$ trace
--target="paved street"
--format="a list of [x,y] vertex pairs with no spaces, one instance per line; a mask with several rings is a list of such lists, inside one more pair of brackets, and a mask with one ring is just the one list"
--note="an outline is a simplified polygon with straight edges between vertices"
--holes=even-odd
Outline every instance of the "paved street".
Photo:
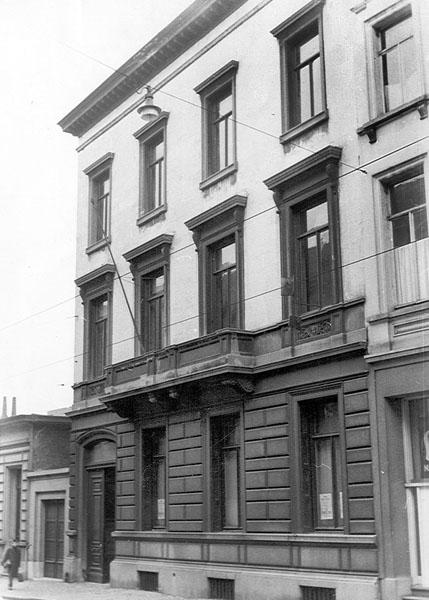
[[183,600],[182,597],[166,595],[158,593],[135,590],[113,589],[107,584],[83,583],[66,583],[57,580],[43,579],[27,581],[20,583],[14,582],[14,589],[10,591],[7,588],[7,582],[6,578],[1,578],[0,583],[0,598],[4,600],[93,600],[94,598],[110,600]]

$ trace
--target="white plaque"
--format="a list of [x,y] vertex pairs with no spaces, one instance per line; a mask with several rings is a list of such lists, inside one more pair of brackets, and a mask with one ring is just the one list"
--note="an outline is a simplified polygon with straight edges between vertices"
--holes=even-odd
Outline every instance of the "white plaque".
[[323,494],[319,494],[320,512],[320,520],[333,520],[333,512],[332,493],[325,493]]

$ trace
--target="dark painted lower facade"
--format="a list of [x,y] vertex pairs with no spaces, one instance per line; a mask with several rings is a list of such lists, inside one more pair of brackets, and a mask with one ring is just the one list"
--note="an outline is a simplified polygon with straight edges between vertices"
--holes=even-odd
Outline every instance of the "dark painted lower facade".
[[293,331],[286,322],[259,332],[225,330],[108,367],[106,377],[77,385],[72,422],[72,461],[70,499],[69,545],[66,568],[72,578],[111,582],[111,586],[148,589],[192,597],[278,598],[369,599],[379,597],[380,556],[375,449],[362,302],[347,303],[303,322]]

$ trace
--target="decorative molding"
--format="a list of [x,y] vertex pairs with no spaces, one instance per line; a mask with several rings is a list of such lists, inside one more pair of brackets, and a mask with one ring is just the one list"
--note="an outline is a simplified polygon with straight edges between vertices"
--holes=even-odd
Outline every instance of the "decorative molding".
[[103,278],[106,280],[112,278],[116,271],[113,264],[106,264],[76,279],[75,283],[77,287],[82,288],[90,284],[94,284],[99,280]]
[[294,139],[309,131],[309,130],[319,126],[328,121],[329,117],[329,112],[327,108],[325,110],[304,122],[288,130],[280,136],[279,141],[284,145],[290,143]]
[[149,137],[156,131],[161,128],[165,128],[169,117],[170,112],[161,112],[159,116],[154,120],[146,124],[133,134],[135,138],[141,141],[141,138],[145,138]]
[[199,94],[205,93],[208,88],[214,85],[222,78],[226,79],[234,76],[238,69],[239,64],[237,60],[232,60],[217,71],[195,87],[194,86],[194,91]]
[[239,195],[235,195],[189,220],[185,222],[185,225],[192,231],[200,229],[206,226],[211,221],[214,219],[225,216],[228,211],[234,210],[235,222],[242,222],[244,217],[244,212],[247,202],[247,197]]
[[238,163],[236,160],[234,163],[215,173],[206,178],[200,182],[199,187],[201,191],[205,190],[219,182],[236,173],[238,169]]
[[[63,130],[77,136],[81,136],[133,94],[143,85],[147,84],[159,73],[206,35],[243,4],[246,0],[196,0],[142,48],[127,61],[71,111],[60,120],[59,124]],[[154,93],[158,88],[154,87]]]
[[134,261],[137,259],[142,257],[142,255],[150,253],[156,250],[158,250],[163,254],[169,250],[173,241],[173,235],[167,234],[161,234],[155,238],[123,254],[123,257],[129,262]]
[[265,180],[264,183],[268,188],[273,191],[279,188],[287,187],[288,189],[294,185],[298,177],[301,181],[305,178],[305,174],[311,171],[324,169],[325,178],[331,180],[337,178],[338,174],[338,166],[342,152],[342,148],[330,145],[326,147]]
[[375,143],[377,140],[377,129],[405,114],[409,113],[415,110],[417,111],[421,120],[428,118],[428,110],[427,106],[429,102],[429,95],[423,95],[410,102],[406,103],[395,109],[386,113],[384,113],[372,119],[361,126],[356,131],[359,136],[367,135],[369,143]]
[[281,23],[269,32],[275,37],[280,38],[293,26],[299,21],[307,16],[310,11],[314,10],[320,10],[323,6],[326,0],[312,0],[303,7],[297,11],[293,13],[293,15]]
[[307,326],[302,326],[302,322],[297,331],[297,336],[299,340],[303,340],[325,335],[329,335],[332,331],[332,322],[330,318],[328,318],[315,323],[313,323]]
[[91,164],[83,170],[84,174],[88,175],[92,174],[93,171],[97,170],[102,166],[104,166],[108,164],[106,163],[112,162],[114,158],[114,154],[113,152],[109,152],[104,155]]

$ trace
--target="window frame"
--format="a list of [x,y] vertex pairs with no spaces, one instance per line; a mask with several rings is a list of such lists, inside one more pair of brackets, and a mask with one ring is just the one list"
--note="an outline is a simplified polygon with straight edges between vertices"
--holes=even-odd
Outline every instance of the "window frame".
[[[201,122],[202,132],[201,136],[202,152],[202,180],[199,186],[201,190],[205,190],[212,185],[236,172],[238,168],[237,157],[236,105],[236,76],[239,62],[232,60],[200,84],[194,88],[194,91],[200,95],[201,107]],[[211,163],[213,154],[211,136],[210,106],[216,96],[220,94],[229,84],[231,87],[231,96],[232,108],[230,117],[232,140],[232,159],[229,164],[216,170],[212,170]]]
[[[110,232],[111,222],[112,186],[112,175],[114,154],[109,152],[83,170],[88,179],[88,236],[86,253],[89,254],[102,248],[110,242],[111,238]],[[93,224],[96,217],[96,208],[93,202],[93,191],[98,179],[106,172],[108,173],[109,187],[109,192],[104,195],[105,200],[104,217],[102,230],[103,236],[95,238],[94,231],[94,227],[97,228],[97,224]]]
[[[423,171],[423,178],[425,189],[427,222],[429,226],[429,166],[426,154],[421,154],[394,165],[374,175],[373,183],[374,187],[376,234],[376,248],[379,255],[377,260],[379,272],[383,275],[378,278],[380,302],[380,312],[386,312],[392,309],[396,309],[422,301],[428,298],[402,303],[397,286],[393,238],[391,223],[390,202],[389,189],[391,184],[407,179],[408,173],[412,173],[420,167]],[[405,246],[397,246],[401,248]]]
[[23,502],[23,463],[4,463],[5,479],[4,483],[5,487],[4,510],[4,539],[21,539],[22,502]]
[[84,309],[83,350],[83,380],[86,381],[98,380],[104,378],[105,374],[93,375],[93,370],[91,350],[91,321],[92,303],[105,296],[107,300],[106,348],[105,356],[106,362],[104,369],[111,364],[112,356],[112,309],[113,287],[114,276],[116,272],[115,268],[113,264],[106,264],[90,273],[79,278],[75,282],[80,289],[80,294],[82,298]]
[[[168,515],[168,427],[164,421],[160,421],[155,423],[153,422],[147,425],[142,426],[140,430],[140,453],[141,467],[140,472],[141,482],[140,489],[141,525],[143,530],[168,530],[169,519]],[[153,436],[161,431],[164,433],[164,455],[156,455],[164,457],[164,478],[163,485],[165,497],[164,500],[164,524],[155,524],[153,508],[154,508],[153,502],[155,498],[159,501],[159,497],[153,493],[155,489],[153,485],[152,468],[151,471],[150,481],[146,482],[144,474],[146,460],[145,451],[145,435],[148,431]],[[152,492],[149,499],[146,497],[147,487],[148,482]],[[151,462],[153,462],[154,455],[151,454]]]
[[[341,148],[333,146],[328,146],[268,179],[264,182],[274,193],[274,199],[278,209],[279,219],[281,250],[282,303],[283,320],[298,315],[302,317],[317,313],[342,302],[341,250],[340,243],[340,228],[338,192],[338,185],[339,163],[341,155]],[[311,206],[315,199],[323,195],[326,199],[328,212],[328,223],[330,235],[332,270],[333,300],[331,304],[306,311],[300,310],[300,288],[298,278],[298,266],[296,236],[296,214],[301,207]]]
[[[418,16],[418,5],[411,0],[398,0],[400,1],[382,11],[368,17],[365,22],[366,50],[368,58],[367,63],[368,106],[369,120],[357,128],[358,136],[367,135],[369,143],[375,143],[377,139],[377,130],[386,124],[402,117],[409,112],[417,111],[420,119],[428,118],[428,111],[427,107],[429,100],[426,90],[424,75],[424,58],[422,50],[422,39]],[[412,99],[385,112],[382,71],[379,59],[379,32],[400,21],[404,16],[411,13],[417,74],[416,78],[420,83],[420,87],[416,92],[416,96]]]
[[[124,254],[124,258],[130,263],[130,269],[133,275],[135,291],[135,318],[139,337],[135,336],[135,357],[140,356],[147,352],[155,352],[169,346],[170,334],[169,328],[170,302],[170,284],[169,280],[170,270],[170,250],[173,239],[172,235],[162,234],[153,239]],[[147,341],[142,331],[143,324],[142,320],[141,301],[144,295],[144,285],[141,284],[144,277],[161,270],[164,275],[164,310],[165,330],[164,344],[159,348],[154,348],[146,349]]]
[[[349,516],[347,466],[344,409],[344,396],[341,388],[337,385],[326,385],[326,386],[294,392],[290,395],[291,407],[291,426],[297,433],[291,441],[291,463],[294,467],[292,475],[292,515],[293,531],[297,532],[318,534],[327,533],[348,534],[350,529]],[[339,463],[342,486],[342,511],[343,523],[341,527],[320,528],[315,526],[315,507],[316,501],[314,487],[311,487],[311,495],[310,506],[305,500],[305,480],[303,466],[303,453],[302,449],[303,443],[302,413],[313,404],[322,404],[336,400],[338,411]]]
[[[282,133],[280,137],[280,143],[286,144],[295,138],[316,127],[328,120],[329,116],[327,105],[326,82],[324,54],[323,11],[325,0],[313,0],[289,18],[270,32],[279,40],[280,62]],[[310,29],[316,26],[319,38],[320,82],[321,110],[306,119],[295,122],[295,118],[298,93],[291,72],[296,66],[291,58],[293,50],[297,48],[299,40],[305,39]]]
[[[136,224],[140,226],[155,218],[163,213],[167,211],[167,125],[169,117],[169,112],[162,112],[155,120],[150,122],[134,133],[134,137],[138,140],[139,144],[139,210]],[[149,196],[149,189],[146,175],[147,167],[147,151],[153,144],[156,138],[162,134],[164,149],[162,163],[163,165],[161,178],[162,180],[162,198],[158,205],[155,199],[153,207],[152,202]]]
[[193,232],[193,237],[198,253],[199,318],[200,336],[216,331],[211,328],[209,321],[211,298],[210,292],[211,284],[211,275],[209,266],[211,248],[228,238],[234,239],[236,246],[237,292],[237,309],[238,313],[237,324],[233,329],[243,329],[245,321],[244,292],[243,228],[244,214],[247,198],[239,195],[235,195],[227,200],[186,222],[186,226]]
[[[240,404],[234,404],[229,406],[220,408],[213,408],[209,410],[206,416],[206,457],[205,461],[207,477],[206,478],[205,495],[207,499],[206,508],[205,529],[209,531],[220,532],[230,532],[245,531],[246,527],[245,482],[244,441],[244,429],[243,406]],[[239,441],[236,445],[238,448],[238,473],[237,480],[238,496],[237,500],[238,522],[238,527],[226,527],[221,523],[219,514],[214,515],[214,495],[218,500],[219,496],[217,486],[215,494],[215,486],[212,466],[214,454],[213,453],[213,431],[212,422],[214,420],[232,416],[236,416],[238,420]],[[224,499],[223,504],[220,506],[221,516],[224,511]]]
[[[385,115],[393,112],[410,102],[412,102],[423,94],[423,84],[417,92],[414,98],[406,100],[397,106],[390,108],[387,107],[383,87],[384,71],[380,61],[381,49],[381,33],[394,25],[399,23],[410,17],[413,29],[412,34],[414,42],[416,68],[418,75],[417,80],[422,81],[423,76],[417,38],[417,28],[413,10],[409,2],[400,6],[392,7],[372,21],[370,27],[371,27],[370,34],[372,38],[372,45],[373,66],[374,72],[373,77],[374,109],[374,116]],[[401,88],[403,83],[401,79]]]

